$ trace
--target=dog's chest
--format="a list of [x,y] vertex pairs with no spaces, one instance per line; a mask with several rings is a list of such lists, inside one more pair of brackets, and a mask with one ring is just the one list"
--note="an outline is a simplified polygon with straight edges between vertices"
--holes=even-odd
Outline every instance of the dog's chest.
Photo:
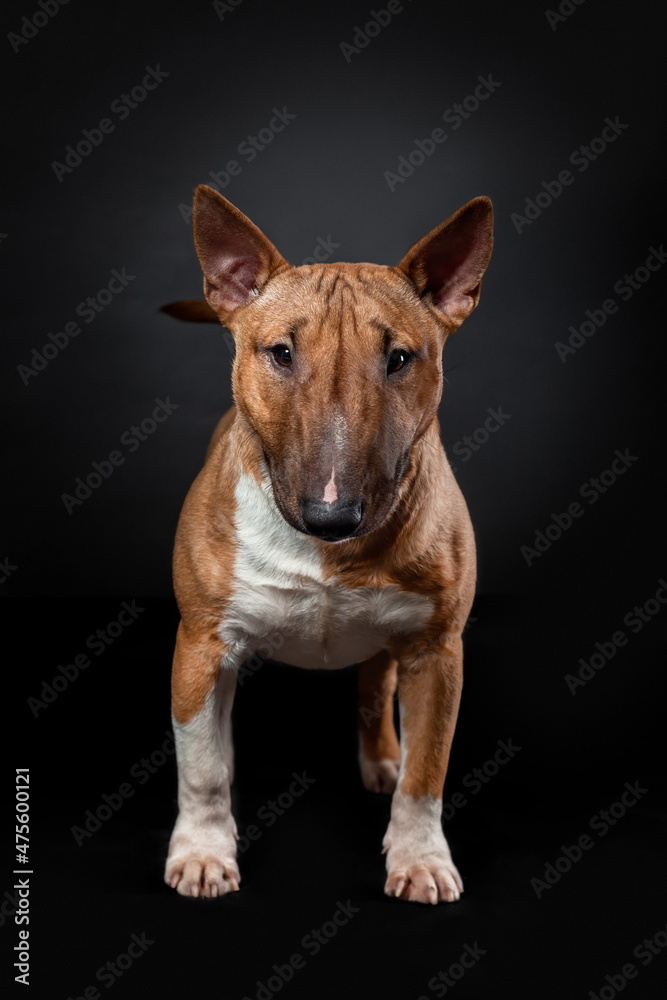
[[333,579],[325,579],[320,552],[314,540],[289,526],[278,512],[267,488],[260,488],[253,478],[243,474],[236,488],[237,512],[235,517],[237,550],[233,572],[233,587],[220,628],[221,637],[230,650],[231,659],[244,658],[256,650],[262,655],[296,666],[315,668],[339,668],[365,660],[386,646],[392,635],[411,633],[424,625],[430,618],[433,608],[429,597],[404,591],[395,585],[348,587]]

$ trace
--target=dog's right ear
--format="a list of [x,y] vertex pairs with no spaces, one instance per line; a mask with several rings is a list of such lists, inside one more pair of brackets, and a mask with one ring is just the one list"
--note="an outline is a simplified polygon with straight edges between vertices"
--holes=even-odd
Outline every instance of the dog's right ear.
[[207,301],[224,324],[234,311],[248,302],[261,290],[275,270],[287,262],[258,228],[233,205],[209,186],[200,185],[195,189],[193,211],[193,227],[195,248],[204,274],[204,293]]
[[420,295],[429,302],[450,333],[454,331],[474,309],[479,301],[482,279],[490,259],[493,245],[493,211],[491,201],[485,197],[477,197],[462,207],[412,247],[397,266],[412,280]]

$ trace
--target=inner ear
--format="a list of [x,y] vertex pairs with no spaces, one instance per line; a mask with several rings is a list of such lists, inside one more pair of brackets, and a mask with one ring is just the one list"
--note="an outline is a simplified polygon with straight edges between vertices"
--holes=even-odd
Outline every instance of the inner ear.
[[473,310],[479,301],[482,277],[488,265],[493,245],[493,212],[490,199],[479,197],[466,204],[412,247],[397,267],[406,273],[422,296],[426,296],[451,329],[456,329]]
[[235,310],[244,305],[264,286],[276,269],[287,262],[266,237],[242,212],[211,188],[201,184],[195,191],[193,211],[193,227],[195,247],[204,275],[204,291],[207,301],[224,322]]

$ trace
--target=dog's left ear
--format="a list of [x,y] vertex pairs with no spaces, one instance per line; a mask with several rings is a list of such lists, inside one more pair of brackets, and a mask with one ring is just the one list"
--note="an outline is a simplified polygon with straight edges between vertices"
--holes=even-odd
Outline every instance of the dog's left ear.
[[195,247],[204,275],[204,289],[206,300],[223,323],[240,307],[246,304],[266,283],[271,275],[285,260],[262,232],[238,209],[213,189],[205,185],[199,185],[195,191],[193,210],[193,228]]
[[421,296],[427,296],[451,333],[459,326],[475,308],[479,300],[482,279],[490,259],[493,246],[493,211],[491,201],[485,197],[477,197],[458,210],[448,219],[425,236],[410,249],[398,266],[412,281]]

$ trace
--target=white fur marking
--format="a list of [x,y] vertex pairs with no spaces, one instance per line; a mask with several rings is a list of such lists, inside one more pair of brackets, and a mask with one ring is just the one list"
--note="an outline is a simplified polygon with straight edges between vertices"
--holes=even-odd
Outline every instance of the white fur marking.
[[414,799],[403,794],[398,786],[392,800],[391,819],[383,842],[387,857],[387,867],[388,877],[384,892],[417,902],[435,904],[439,901],[453,902],[459,899],[462,888],[461,878],[452,861],[450,850],[442,829],[441,821],[442,801],[431,794]]
[[332,465],[331,476],[325,487],[324,493],[322,498],[322,502],[330,504],[338,500],[338,490],[335,481],[335,467]]
[[449,853],[441,825],[442,800],[429,794],[416,799],[402,793],[399,786],[393,796],[390,822],[392,846],[411,853],[423,852],[427,854],[443,848]]
[[296,666],[311,668],[339,668],[363,661],[387,646],[392,635],[414,631],[427,623],[433,612],[432,601],[423,595],[407,592],[395,585],[350,588],[332,579],[324,580],[320,551],[315,539],[298,531],[286,522],[276,507],[268,478],[261,487],[251,475],[241,474],[236,489],[237,512],[235,517],[237,553],[233,570],[234,588],[218,633],[230,650],[222,665],[235,665],[255,651],[268,647],[274,659]]
[[216,897],[238,887],[239,875],[236,863],[236,825],[231,812],[230,783],[233,760],[230,724],[230,716],[236,680],[234,673],[222,675],[219,696],[215,691],[209,694],[202,709],[186,723],[173,722],[177,754],[179,814],[171,837],[165,875],[166,882],[182,895]]
[[334,429],[335,439],[335,444],[338,450],[342,451],[345,444],[345,434],[347,427],[345,417],[341,414],[336,414]]
[[404,707],[399,701],[401,754],[397,786],[392,799],[391,818],[383,842],[383,849],[387,856],[387,882],[385,888],[386,893],[422,903],[452,902],[459,899],[462,888],[461,878],[452,860],[450,850],[442,828],[442,800],[430,794],[415,799],[401,792],[408,757],[407,734],[404,724]]

